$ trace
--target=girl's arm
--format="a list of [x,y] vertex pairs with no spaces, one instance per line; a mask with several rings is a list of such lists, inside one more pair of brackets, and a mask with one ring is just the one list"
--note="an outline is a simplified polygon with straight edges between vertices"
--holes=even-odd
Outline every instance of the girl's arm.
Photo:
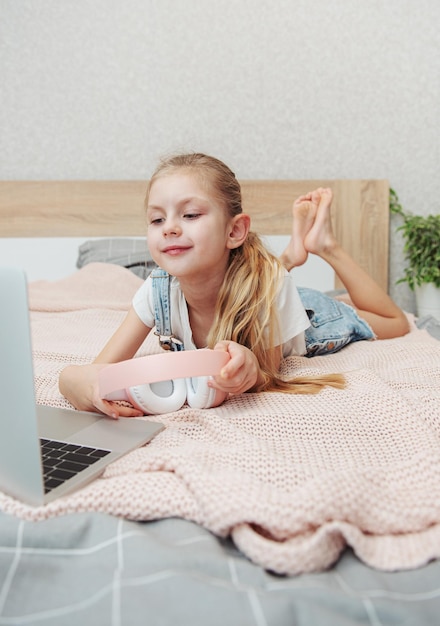
[[142,322],[132,306],[131,306],[124,320],[104,347],[102,351],[95,357],[94,363],[104,363],[108,364],[130,359],[133,357],[151,330]]
[[105,365],[129,359],[133,357],[149,333],[151,329],[145,326],[131,306],[125,319],[93,362],[88,365],[74,365],[66,367],[60,374],[59,381],[59,390],[76,409],[86,411],[99,411],[113,418],[124,417],[134,417],[142,415],[140,411],[131,407],[121,405],[99,398],[98,381],[98,373]]

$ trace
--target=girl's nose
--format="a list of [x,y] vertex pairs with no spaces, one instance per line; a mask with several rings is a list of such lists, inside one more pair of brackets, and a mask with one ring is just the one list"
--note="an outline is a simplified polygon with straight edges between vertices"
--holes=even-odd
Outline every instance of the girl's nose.
[[172,218],[168,218],[165,222],[164,224],[163,233],[165,236],[170,235],[180,235],[181,233],[181,228],[179,223],[177,219]]

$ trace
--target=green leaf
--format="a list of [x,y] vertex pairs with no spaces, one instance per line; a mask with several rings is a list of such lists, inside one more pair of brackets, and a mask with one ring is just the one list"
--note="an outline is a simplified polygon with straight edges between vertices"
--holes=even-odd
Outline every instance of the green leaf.
[[404,276],[398,280],[397,284],[406,282],[412,290],[417,285],[431,282],[440,288],[440,214],[430,214],[426,216],[412,214],[404,210],[394,189],[390,189],[390,211],[402,217],[403,223],[397,227],[396,231],[401,232],[404,240],[404,250],[408,264],[404,271]]

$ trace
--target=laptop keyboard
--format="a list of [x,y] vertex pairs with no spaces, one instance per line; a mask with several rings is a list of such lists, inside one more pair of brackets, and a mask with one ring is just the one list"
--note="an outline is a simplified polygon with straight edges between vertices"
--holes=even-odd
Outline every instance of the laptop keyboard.
[[47,439],[40,438],[45,493],[49,492],[94,463],[109,454],[109,450],[100,449]]

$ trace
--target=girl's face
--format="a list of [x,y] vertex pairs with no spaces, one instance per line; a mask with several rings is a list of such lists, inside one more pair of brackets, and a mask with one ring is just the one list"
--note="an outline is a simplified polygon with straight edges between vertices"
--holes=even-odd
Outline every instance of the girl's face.
[[157,178],[152,184],[148,200],[147,215],[148,226],[147,237],[150,252],[155,262],[172,275],[182,279],[196,278],[200,280],[208,280],[212,276],[223,277],[227,267],[230,249],[235,247],[233,235],[235,218],[230,218],[223,207],[211,197],[204,187],[200,184],[196,176],[189,173],[176,173]]

